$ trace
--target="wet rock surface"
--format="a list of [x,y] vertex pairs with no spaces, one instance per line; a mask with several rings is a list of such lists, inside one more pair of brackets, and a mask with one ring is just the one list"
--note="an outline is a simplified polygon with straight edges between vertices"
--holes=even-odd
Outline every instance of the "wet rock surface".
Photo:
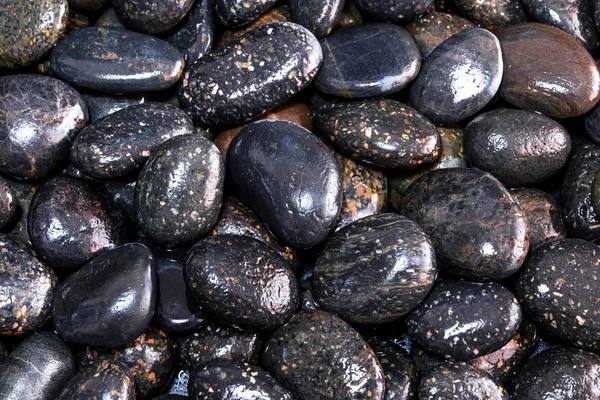
[[406,30],[411,34],[421,53],[423,59],[426,59],[436,47],[452,36],[466,29],[474,28],[476,26],[472,22],[457,15],[438,12],[431,12],[417,19],[406,26]]
[[459,396],[466,399],[483,399],[506,400],[510,398],[505,389],[494,379],[486,373],[468,365],[464,365],[449,363],[445,363],[427,372],[422,378],[419,388],[419,399],[428,400],[443,398],[455,398]]
[[73,400],[86,398],[86,396],[100,398],[107,400],[135,400],[135,387],[132,375],[124,364],[117,362],[111,362],[105,361],[81,370],[68,382],[57,398],[57,400]]
[[141,2],[134,0],[113,0],[111,3],[120,20],[127,26],[135,30],[141,31],[152,34],[164,33],[174,27],[188,12],[194,3],[194,0],[171,0],[167,1],[155,0],[150,0]]
[[306,1],[302,0],[294,0],[290,1],[291,20],[307,28],[318,38],[323,38],[331,33],[343,10],[345,4],[345,0],[310,0]]

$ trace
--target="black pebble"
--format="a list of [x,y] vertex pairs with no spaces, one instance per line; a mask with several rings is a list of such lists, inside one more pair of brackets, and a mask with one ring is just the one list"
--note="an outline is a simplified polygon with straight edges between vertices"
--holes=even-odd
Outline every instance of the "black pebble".
[[127,96],[92,92],[83,92],[82,95],[87,104],[90,117],[90,124],[106,116],[133,105],[142,104],[149,100],[149,96],[143,94]]
[[8,183],[4,178],[0,177],[0,230],[4,229],[16,220],[19,216],[20,208],[16,195]]
[[178,0],[174,1],[154,0],[146,0],[142,1],[132,0],[112,0],[111,3],[120,20],[128,27],[151,34],[158,34],[166,32],[176,26],[179,21],[186,15],[194,3],[194,0]]
[[330,34],[342,13],[345,4],[345,0],[290,0],[291,21],[300,24],[308,29],[318,38],[322,38]]
[[213,7],[214,0],[199,0],[195,2],[190,11],[178,27],[171,31],[166,39],[166,41],[176,47],[183,53],[186,66],[190,66],[196,61],[208,53],[212,49],[214,38]]
[[352,0],[363,14],[374,19],[388,21],[400,24],[405,24],[426,13],[430,8],[435,0],[412,0],[408,1],[404,0]]
[[265,12],[279,0],[214,0],[215,4],[215,12],[224,26],[230,28],[240,27],[249,23]]
[[418,382],[417,369],[405,351],[401,346],[390,340],[386,340],[379,338],[375,338],[367,342],[378,358],[385,373],[386,384],[386,388],[384,400],[417,400]]
[[488,374],[469,365],[465,365],[449,363],[445,363],[427,372],[421,379],[419,390],[419,400],[426,400],[453,399],[459,398],[465,400],[480,400],[484,399],[495,400],[509,400],[509,396],[506,390],[493,378]]
[[127,367],[123,363],[104,361],[83,369],[78,372],[67,384],[57,398],[57,400],[86,400],[91,399],[114,400],[135,400],[135,386],[133,378]]

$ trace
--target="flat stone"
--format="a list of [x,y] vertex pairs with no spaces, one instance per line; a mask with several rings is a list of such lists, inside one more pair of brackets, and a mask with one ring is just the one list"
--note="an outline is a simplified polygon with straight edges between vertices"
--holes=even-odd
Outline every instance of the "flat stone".
[[367,342],[378,358],[385,374],[386,388],[385,400],[407,400],[414,399],[418,390],[418,381],[417,369],[404,350],[401,346],[390,340],[386,340],[379,338],[373,338]]
[[322,38],[330,34],[342,12],[345,2],[344,0],[290,0],[291,21],[297,23],[309,29],[317,38]]
[[493,0],[485,2],[479,2],[475,0],[456,0],[454,3],[462,15],[463,15],[480,27],[492,31],[497,31],[508,26],[527,21],[527,15],[520,0]]
[[424,60],[429,56],[434,49],[452,36],[467,29],[473,28],[477,25],[470,21],[457,15],[438,12],[431,12],[417,19],[406,26],[406,29],[412,36],[419,49]]
[[0,230],[4,229],[8,226],[12,224],[19,216],[20,210],[19,204],[15,193],[4,178],[0,177]]
[[213,7],[213,0],[202,0],[194,2],[190,11],[178,27],[171,31],[165,40],[179,49],[183,54],[186,65],[191,65],[196,61],[208,53],[212,49],[214,37]]
[[429,371],[422,377],[418,392],[418,398],[424,400],[431,400],[443,398],[455,398],[460,397],[468,399],[508,400],[509,397],[505,389],[493,378],[488,374],[469,365],[465,365],[450,363],[445,363]]
[[153,0],[146,0],[142,1],[132,0],[112,0],[111,4],[119,18],[126,26],[135,30],[145,32],[151,34],[157,34],[164,33],[175,27],[183,18],[188,12],[194,3],[194,0],[179,0],[175,1]]
[[279,0],[215,0],[215,12],[222,24],[226,27],[232,28],[244,26],[257,18],[275,4]]
[[70,400],[88,398],[99,398],[109,400],[135,400],[135,386],[133,377],[126,366],[123,363],[104,361],[81,370],[71,379],[60,393],[56,400]]
[[373,19],[387,21],[399,24],[405,24],[417,18],[427,12],[433,4],[435,0],[412,0],[408,1],[404,0],[352,0],[363,14]]

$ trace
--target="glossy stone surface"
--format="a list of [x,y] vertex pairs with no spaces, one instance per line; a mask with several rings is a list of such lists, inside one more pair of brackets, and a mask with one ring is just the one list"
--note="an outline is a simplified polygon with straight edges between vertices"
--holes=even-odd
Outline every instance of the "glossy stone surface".
[[263,25],[274,22],[289,22],[291,18],[289,7],[288,5],[276,5],[244,27],[231,30],[226,30],[222,32],[216,45],[216,47],[222,47],[228,44],[256,28]]
[[595,106],[600,98],[600,74],[593,58],[575,38],[555,27],[536,23],[523,23],[506,28],[497,34],[501,44],[504,63],[504,74],[500,91],[504,100],[518,108],[539,112],[552,118],[567,118],[584,114]]
[[20,214],[13,226],[7,234],[7,237],[15,241],[25,244],[30,247],[32,246],[28,230],[28,218],[30,205],[37,190],[40,185],[24,182],[7,181],[8,185],[16,195],[18,206],[20,210]]
[[457,15],[438,12],[431,12],[417,19],[406,26],[406,29],[412,36],[419,49],[423,59],[426,59],[435,48],[452,36],[466,29],[474,28],[476,24]]
[[407,105],[390,99],[371,99],[356,101],[329,101],[316,96],[311,103],[317,128],[325,134],[337,150],[357,160],[377,167],[410,170],[434,162],[440,155],[441,139],[434,125],[420,113]]
[[263,356],[263,363],[267,369],[297,397],[304,400],[313,399],[383,399],[385,388],[385,378],[383,370],[375,355],[368,345],[356,331],[337,316],[323,311],[300,311],[285,325],[273,333],[268,340]]
[[0,157],[0,174],[26,179],[43,177],[64,166],[72,142],[78,133],[87,123],[88,114],[85,102],[77,91],[67,84],[57,79],[39,75],[28,75],[21,74],[0,77],[0,143],[2,143],[2,157]]
[[525,22],[528,18],[523,6],[520,0],[495,0],[483,2],[479,2],[475,0],[457,0],[453,2],[460,12],[460,13],[481,27],[493,31],[497,31],[507,26]]
[[329,234],[338,218],[342,200],[342,192],[340,171],[333,155],[317,137],[307,130],[290,122],[273,120],[257,121],[245,128],[233,141],[228,151],[227,160],[228,176],[235,185],[240,200],[252,208],[269,229],[284,245],[302,248],[311,248],[322,242]]
[[416,399],[418,388],[418,383],[417,370],[403,348],[392,341],[375,338],[367,342],[378,358],[385,373],[386,387],[384,400],[403,400]]
[[71,148],[71,160],[73,164],[88,176],[98,179],[113,179],[137,172],[157,147],[165,141],[176,136],[195,133],[194,125],[186,113],[171,104],[161,103],[146,103],[132,106],[116,112],[90,125],[80,132]]
[[458,360],[468,360],[498,350],[512,338],[521,324],[522,311],[515,297],[508,289],[497,283],[479,283],[455,280],[441,280],[436,283],[428,296],[407,318],[408,334],[423,347],[442,358]]
[[4,178],[0,177],[0,230],[5,228],[15,221],[15,219],[19,216],[20,210],[19,204],[16,195],[8,183]]
[[315,80],[315,86],[322,92],[329,95],[347,98],[363,98],[388,95],[399,91],[416,78],[421,67],[421,57],[418,47],[408,32],[397,25],[378,23],[372,23],[340,28],[320,42],[323,50],[323,62],[320,70]]
[[104,361],[81,370],[71,379],[60,393],[56,400],[83,400],[96,398],[104,400],[135,400],[135,386],[133,377],[126,366],[123,363]]
[[194,0],[146,0],[142,1],[132,0],[112,0],[111,4],[114,8],[119,18],[126,26],[135,30],[142,31],[151,34],[158,34],[166,32],[176,26],[179,21],[186,15],[194,3]]
[[493,34],[486,30],[479,28],[473,28],[461,32],[451,37],[433,50],[423,64],[421,71],[411,88],[410,95],[410,102],[413,107],[437,124],[449,124],[460,121],[472,116],[482,109],[495,95],[502,80],[503,61],[499,41]]
[[226,27],[232,28],[244,26],[257,18],[275,4],[278,0],[214,0],[215,4],[215,12],[222,24]]
[[2,371],[0,378],[0,398],[10,400],[54,400],[63,387],[76,372],[74,359],[68,346],[55,334],[48,332],[40,332],[27,337],[11,352],[1,365]]
[[469,365],[465,365],[449,363],[445,363],[427,372],[421,379],[418,395],[420,400],[449,399],[453,398],[474,399],[508,400],[510,397],[504,388],[494,379],[488,374]]
[[131,93],[160,91],[168,88],[178,81],[183,71],[184,63],[183,58],[179,51],[168,43],[148,35],[119,29],[90,27],[70,33],[55,46],[50,57],[52,70],[60,78],[77,86],[104,92],[117,93]]
[[82,96],[87,104],[91,123],[130,106],[145,103],[150,100],[149,96],[143,94],[127,96],[106,94],[94,92],[84,92]]
[[213,45],[214,35],[213,8],[213,0],[201,0],[193,2],[191,9],[180,25],[173,30],[165,40],[179,49],[183,54],[186,65],[190,65],[208,53],[211,49]]
[[215,361],[193,371],[190,377],[189,386],[189,392],[191,400],[251,400],[255,399],[268,400],[292,400],[292,395],[266,371],[259,367],[245,363],[228,361]]
[[286,22],[263,25],[206,56],[193,65],[184,75],[179,87],[179,100],[183,108],[188,111],[196,123],[215,128],[223,128],[237,125],[250,120],[283,103],[308,86],[315,76],[322,61],[322,50],[316,38],[307,29],[296,24]]
[[318,38],[322,38],[330,34],[342,12],[343,8],[345,4],[345,0],[290,0],[291,21],[300,24],[308,29]]
[[198,135],[181,135],[168,140],[157,147],[144,166],[138,178],[135,195],[135,204],[137,211],[137,220],[143,232],[153,241],[164,246],[173,247],[192,243],[208,232],[217,221],[222,203],[225,167],[219,152],[212,142]]
[[537,113],[522,110],[504,109],[497,109],[478,116],[469,123],[465,129],[464,142],[464,149],[468,161],[472,166],[491,173],[507,186],[531,186],[548,178],[560,171],[567,161],[571,148],[571,140],[567,131],[558,122]]
[[400,24],[404,24],[411,21],[425,13],[431,7],[434,2],[433,0],[412,0],[408,1],[404,0],[352,0],[362,13],[371,18],[378,20],[382,20]]
[[433,171],[421,177],[410,186],[401,202],[401,213],[419,224],[432,240],[440,266],[441,271],[473,280],[497,280],[510,276],[518,270],[524,261],[529,246],[527,221],[522,211],[506,189],[492,175],[476,169],[453,168]]
[[47,53],[58,40],[66,29],[68,14],[68,7],[67,0],[42,0],[30,3],[19,0],[5,0],[0,11],[0,68],[14,68],[26,66],[35,62]]

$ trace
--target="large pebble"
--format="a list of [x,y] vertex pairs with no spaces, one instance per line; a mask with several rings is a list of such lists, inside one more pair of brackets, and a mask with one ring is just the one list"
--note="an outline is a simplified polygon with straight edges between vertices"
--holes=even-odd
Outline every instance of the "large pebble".
[[210,51],[213,45],[214,35],[213,10],[213,0],[200,0],[195,2],[190,11],[178,27],[170,33],[166,40],[180,50],[184,55],[184,59],[187,66],[191,65]]
[[419,400],[458,399],[472,400],[478,399],[495,400],[509,400],[509,396],[505,389],[494,379],[487,373],[469,365],[465,365],[449,363],[445,363],[427,372],[421,379],[418,395]]
[[215,0],[215,12],[224,26],[231,28],[240,27],[246,25],[257,18],[275,4],[279,0]]
[[476,26],[472,22],[457,15],[438,12],[431,12],[417,19],[406,26],[406,30],[411,34],[421,53],[423,59],[426,59],[436,47],[452,36],[466,29],[474,28]]
[[18,218],[20,211],[20,207],[15,193],[8,183],[4,178],[0,177],[0,230],[4,229],[14,222]]
[[399,24],[404,24],[411,21],[425,13],[433,4],[435,0],[412,0],[408,1],[404,0],[352,0],[363,14],[374,19],[387,21]]
[[178,0],[174,1],[154,0],[146,0],[142,1],[132,0],[112,0],[111,3],[120,20],[128,27],[151,34],[157,34],[164,33],[175,27],[180,20],[186,15],[194,3],[194,0]]
[[367,342],[378,358],[385,373],[386,385],[386,390],[384,400],[415,400],[418,390],[418,382],[417,369],[404,350],[401,346],[390,340],[386,340],[375,338]]
[[57,398],[57,400],[78,400],[91,399],[114,400],[135,400],[135,386],[133,378],[127,367],[123,363],[104,361],[83,369],[78,372],[66,385]]
[[346,0],[290,0],[291,20],[307,28],[318,38],[322,38],[330,34],[341,14]]

